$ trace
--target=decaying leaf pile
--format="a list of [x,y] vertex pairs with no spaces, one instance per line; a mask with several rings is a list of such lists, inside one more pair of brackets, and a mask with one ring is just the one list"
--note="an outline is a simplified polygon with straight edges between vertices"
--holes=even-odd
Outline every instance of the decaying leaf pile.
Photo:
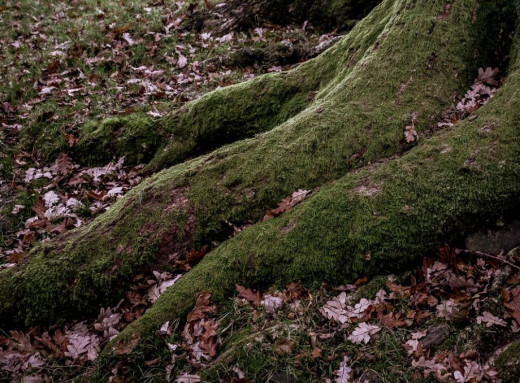
[[[237,295],[233,303],[237,308],[231,319],[210,301],[212,295],[206,291],[200,294],[182,329],[175,323],[165,322],[155,335],[165,350],[165,357],[147,361],[147,365],[163,368],[166,381],[187,382],[203,381],[208,369],[219,363],[229,363],[229,382],[255,382],[263,375],[248,376],[250,366],[241,364],[241,359],[230,359],[229,341],[235,332],[250,326],[253,334],[242,346],[246,352],[273,352],[276,357],[291,357],[291,363],[307,363],[313,375],[331,382],[361,382],[369,367],[383,357],[407,362],[403,367],[417,380],[431,379],[438,382],[460,383],[471,382],[500,382],[492,363],[497,351],[520,335],[520,251],[514,248],[508,255],[493,255],[450,248],[447,244],[439,248],[437,258],[425,258],[421,267],[409,275],[388,277],[372,298],[359,298],[359,292],[372,283],[364,278],[353,284],[314,292],[304,289],[299,281],[292,282],[282,291],[258,292],[236,284]],[[53,365],[60,361],[76,369],[95,359],[101,347],[144,309],[146,300],[154,300],[156,291],[174,283],[175,279],[156,273],[157,280],[136,286],[116,308],[102,309],[97,319],[91,323],[82,322],[61,327],[54,327],[42,333],[37,327],[25,332],[11,331],[8,337],[0,336],[0,361],[4,376],[30,376],[37,382],[46,381]],[[115,353],[122,356],[130,354],[137,345],[139,338],[130,343],[115,344]],[[390,337],[398,346],[391,355],[381,355],[379,348]],[[122,361],[112,373],[111,381],[124,381],[126,368]],[[185,366],[182,373],[173,368],[180,364]],[[335,372],[327,377],[329,366],[333,366]],[[340,295],[331,295],[339,289]]]

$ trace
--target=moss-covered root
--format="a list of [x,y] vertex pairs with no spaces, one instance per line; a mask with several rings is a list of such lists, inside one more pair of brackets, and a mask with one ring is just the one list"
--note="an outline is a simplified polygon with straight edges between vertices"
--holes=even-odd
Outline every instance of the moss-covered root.
[[520,380],[520,339],[511,344],[495,359],[495,366],[499,374],[500,379],[505,383],[518,383]]
[[110,118],[97,122],[92,121],[85,124],[80,131],[80,138],[74,150],[74,158],[79,162],[90,165],[105,163],[115,158],[125,156],[127,164],[147,163],[156,157],[146,168],[147,173],[169,166],[229,143],[269,130],[301,111],[313,101],[314,94],[323,78],[318,75],[305,77],[297,69],[288,73],[264,75],[247,82],[214,91],[176,110],[166,117],[155,119],[148,116],[138,115]]
[[[377,16],[378,22],[372,25],[362,33],[355,33],[345,39],[324,58],[310,61],[288,72],[264,75],[247,82],[214,91],[180,108],[164,118],[156,119],[146,116],[116,117],[97,122],[92,121],[84,125],[80,131],[80,139],[75,148],[75,158],[85,164],[102,164],[116,157],[125,156],[128,164],[147,162],[156,157],[146,168],[147,173],[181,162],[186,159],[231,142],[269,130],[300,112],[312,102],[316,93],[338,75],[343,78],[347,75],[357,62],[375,42],[388,20],[383,16],[392,3],[388,2],[387,7],[382,7]],[[337,1],[339,7],[342,1]]]
[[[417,29],[419,25],[413,25],[413,20],[406,18],[403,7],[414,8],[400,1],[386,1],[374,10],[371,15],[324,55],[309,61],[286,73],[269,74],[244,83],[214,91],[186,105],[163,118],[154,120],[148,116],[134,116],[109,119],[85,124],[80,131],[80,139],[75,149],[75,158],[83,163],[92,164],[104,163],[116,156],[127,156],[127,163],[147,162],[155,156],[145,170],[151,172],[180,162],[228,143],[269,130],[302,111],[311,104],[317,91],[324,95],[334,88],[327,87],[347,80],[354,68],[364,68],[370,56],[398,55],[408,59],[408,65],[398,67],[406,61],[399,59],[390,64],[396,64],[399,74],[393,79],[400,82],[389,87],[381,87],[380,91],[390,97],[401,96],[406,99],[414,87],[423,80],[421,72],[428,68],[428,76],[442,75],[457,85],[467,82],[468,77],[480,62],[491,65],[489,52],[484,49],[467,50],[472,42],[477,47],[479,38],[496,39],[501,22],[497,22],[497,31],[484,31],[480,22],[488,18],[489,9],[483,8],[477,12],[475,1],[465,1],[468,11],[462,23],[468,23],[471,11],[479,15],[477,22],[460,29],[456,26],[449,27],[438,18],[442,2],[431,7],[429,17],[421,18],[420,33],[424,39],[417,39],[418,46],[402,47],[412,42],[387,38],[391,28],[396,28],[399,22],[406,22],[406,28]],[[472,61],[466,61],[467,65],[445,61],[443,51],[450,51],[451,56],[464,61],[471,57]],[[387,76],[394,76],[396,67],[383,65],[380,69],[381,73],[387,72]],[[432,87],[430,96],[443,100],[441,92]],[[405,67],[411,64],[424,66],[420,71]],[[365,108],[370,109],[373,103],[365,101]],[[392,45],[382,44],[384,40],[394,41]],[[444,40],[435,42],[442,34],[446,35]],[[478,52],[477,60],[472,59],[474,52]],[[425,114],[420,117],[426,119],[432,116]],[[405,93],[406,86],[411,84],[410,89]],[[370,76],[374,79],[369,81],[376,81],[378,76]],[[436,84],[442,90],[444,85]],[[424,30],[427,23],[429,30]]]
[[235,283],[264,288],[272,284],[283,284],[295,278],[309,281],[322,280],[337,282],[394,271],[431,252],[437,244],[473,229],[480,224],[497,219],[502,214],[511,213],[520,208],[520,130],[518,124],[520,120],[520,73],[517,69],[491,103],[481,109],[478,120],[461,123],[449,131],[436,135],[400,158],[368,167],[347,175],[331,185],[322,189],[303,203],[280,217],[255,225],[222,245],[168,290],[142,318],[131,325],[118,339],[126,339],[135,333],[146,334],[156,330],[166,320],[182,317],[192,305],[199,290],[210,290],[215,300],[225,300],[233,290]]
[[[232,232],[230,223],[238,225],[248,221],[259,221],[266,210],[275,206],[283,198],[299,188],[312,189],[339,178],[352,169],[400,152],[405,148],[403,132],[413,113],[418,115],[415,125],[420,134],[429,128],[457,91],[465,90],[476,72],[475,52],[484,52],[498,24],[488,23],[490,17],[500,15],[501,6],[472,0],[454,1],[448,15],[440,15],[444,1],[425,1],[385,0],[340,43],[291,75],[306,78],[330,72],[330,81],[320,90],[311,106],[270,131],[219,149],[210,154],[160,172],[138,186],[91,224],[45,244],[33,251],[24,263],[13,269],[0,271],[0,327],[5,328],[22,324],[43,324],[96,313],[101,305],[114,304],[129,286],[135,271],[150,270],[153,265],[167,260],[170,255],[225,241]],[[301,264],[302,277],[310,278],[303,269],[322,280],[322,265],[339,272],[339,268],[333,265],[339,253],[353,254],[378,242],[379,249],[386,249],[384,235],[395,234],[392,228],[374,226],[380,234],[372,234],[367,228],[386,220],[374,209],[369,226],[356,225],[340,239],[353,240],[358,249],[337,249],[330,237],[338,225],[345,230],[344,220],[354,225],[357,204],[356,195],[378,193],[381,184],[386,188],[392,186],[382,181],[364,184],[359,175],[348,178],[360,191],[352,194],[353,205],[335,213],[330,232],[317,220],[324,232],[317,236],[288,226],[284,231],[289,242],[282,242],[268,254],[251,258],[252,267],[260,262],[273,262],[272,277],[297,276],[296,269],[284,268],[283,257],[290,259],[301,253],[296,264]],[[204,97],[190,106],[203,127],[226,111],[213,102],[226,95],[225,90]],[[263,238],[274,239],[267,235],[279,219],[243,234],[254,245]],[[468,134],[462,142],[453,144],[447,158],[462,149],[464,154],[473,144]],[[314,209],[304,211],[311,218],[329,214],[327,206],[320,202]],[[365,270],[361,261],[355,258],[347,262],[351,275]],[[405,229],[396,239],[414,247],[415,239]],[[433,208],[438,209],[443,193],[429,191]],[[248,85],[227,90],[237,99]],[[417,158],[427,171],[428,157]],[[196,272],[185,279],[206,279]],[[208,262],[220,262],[218,256],[208,256]],[[441,224],[432,233],[446,232]],[[271,76],[256,81],[271,83]],[[403,191],[394,198],[406,200]],[[334,198],[344,198],[345,190]],[[405,187],[415,190],[414,183]],[[246,243],[239,239],[230,243]],[[319,242],[327,237],[331,242]],[[389,199],[391,207],[397,204]]]
[[333,79],[341,68],[341,77],[349,73],[359,58],[372,46],[385,25],[382,19],[369,33],[345,39],[325,60],[312,60],[288,72],[263,75],[250,81],[216,90],[174,111],[168,116],[157,119],[142,115],[109,118],[98,122],[92,121],[85,124],[80,131],[80,138],[74,150],[74,157],[80,162],[86,164],[100,164],[124,155],[128,164],[147,162],[156,157],[147,167],[145,171],[150,172],[179,163],[186,159],[219,147],[225,144],[269,130],[295,115],[312,103],[316,93]]

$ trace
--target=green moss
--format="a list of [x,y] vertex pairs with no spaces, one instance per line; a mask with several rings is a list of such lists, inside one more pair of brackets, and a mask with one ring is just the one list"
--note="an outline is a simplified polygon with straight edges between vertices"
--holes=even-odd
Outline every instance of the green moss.
[[150,160],[161,143],[161,136],[155,129],[153,119],[140,115],[134,115],[130,117],[120,117],[107,119],[97,122],[92,121],[86,124],[81,128],[79,141],[75,147],[74,158],[86,165],[104,164],[110,161],[124,156],[127,164],[133,165]]
[[61,130],[62,124],[59,122],[46,120],[50,117],[42,117],[49,113],[51,117],[55,111],[49,111],[43,110],[37,121],[30,122],[26,128],[20,131],[20,143],[21,147],[30,152],[34,153],[46,163],[53,161],[58,153],[65,150],[68,146]]
[[[93,223],[32,251],[29,260],[15,269],[0,272],[0,326],[54,322],[95,313],[101,305],[114,304],[129,286],[134,270],[147,271],[171,252],[184,251],[214,242],[226,241],[183,277],[142,318],[127,328],[120,338],[157,329],[164,321],[187,314],[199,290],[210,289],[216,302],[226,300],[236,282],[261,287],[285,283],[292,280],[342,282],[399,269],[431,251],[436,244],[517,204],[519,187],[518,151],[513,143],[518,142],[518,132],[514,128],[519,108],[514,89],[518,80],[516,71],[476,121],[461,124],[424,141],[422,136],[455,93],[465,91],[480,62],[473,57],[482,40],[474,32],[483,28],[485,12],[497,12],[493,6],[478,7],[478,1],[468,0],[454,3],[448,21],[438,20],[441,1],[420,2],[409,8],[403,0],[386,0],[355,28],[348,36],[322,55],[285,74],[263,76],[251,82],[213,92],[186,106],[175,118],[191,124],[171,124],[165,119],[160,128],[188,143],[208,149],[240,131],[251,134],[257,129],[273,129],[160,172],[138,186]],[[304,203],[279,218],[254,225],[235,238],[226,240],[230,225],[259,220],[267,210],[298,188],[312,189],[322,187]],[[102,128],[91,126],[85,131],[81,148],[88,147],[88,137],[100,137],[101,141],[115,132],[119,133],[122,147],[136,145],[144,122],[128,117],[121,126],[117,120],[108,120]],[[419,146],[398,159],[355,169],[406,150],[402,134],[413,112],[418,112]],[[297,114],[306,102],[309,89],[320,89],[313,103]],[[154,165],[171,163],[166,151],[160,151]],[[493,124],[495,131],[487,133],[480,130],[481,124]],[[424,30],[424,20],[436,21],[433,30]],[[371,197],[362,192],[367,185],[376,191]],[[442,154],[446,144],[453,150]],[[477,23],[473,21],[473,11],[478,13]],[[132,122],[135,130],[125,130]],[[288,121],[278,123],[296,112]]]
[[311,92],[318,86],[310,79],[305,79],[301,76],[291,76],[276,74],[268,74],[244,83],[229,87],[210,93],[187,105],[161,122],[163,129],[170,136],[169,141],[148,166],[148,171],[162,168],[178,163],[185,159],[221,146],[271,129],[299,112],[307,106],[312,98]]
[[506,350],[500,353],[500,355],[496,358],[495,362],[495,366],[499,374],[499,378],[505,383],[517,383],[520,375],[520,340],[515,341],[515,342],[508,346]]
[[358,300],[362,298],[373,299],[379,290],[384,289],[384,288],[389,277],[385,275],[377,276],[377,277],[373,278],[364,285],[363,285],[357,289],[354,295],[354,300]]
[[[519,117],[520,105],[516,90],[520,84],[519,72],[511,73],[506,83],[493,100],[480,110],[478,119],[457,124],[455,128],[438,133],[397,159],[349,173],[330,186],[324,187],[306,202],[286,213],[282,217],[258,224],[221,245],[163,295],[142,319],[129,326],[123,335],[123,339],[131,334],[151,331],[169,318],[184,316],[199,290],[209,289],[216,300],[223,300],[233,290],[233,283],[242,283],[252,287],[280,285],[297,278],[307,281],[319,279],[338,283],[367,275],[377,275],[404,268],[416,259],[430,253],[438,243],[454,238],[484,222],[495,219],[503,212],[518,209],[518,197],[520,193],[520,165],[517,161],[519,134],[516,123]],[[364,195],[362,185],[372,185],[377,191],[372,196]],[[493,132],[483,132],[482,126],[494,126]]]

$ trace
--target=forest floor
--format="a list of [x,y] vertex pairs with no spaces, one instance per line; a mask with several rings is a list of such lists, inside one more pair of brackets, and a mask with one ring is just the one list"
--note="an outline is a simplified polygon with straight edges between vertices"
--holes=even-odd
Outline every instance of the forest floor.
[[[142,180],[141,165],[127,167],[123,157],[97,167],[87,166],[73,155],[81,127],[86,122],[139,112],[158,118],[211,90],[247,80],[264,73],[282,71],[312,57],[337,40],[337,33],[317,30],[307,23],[300,25],[249,25],[242,29],[218,34],[204,27],[205,17],[219,21],[219,7],[159,1],[103,2],[80,0],[68,2],[45,2],[36,7],[33,0],[17,0],[0,5],[0,23],[10,26],[0,30],[0,106],[0,268],[12,267],[22,260],[34,245],[91,221]],[[163,381],[190,382],[205,381],[262,382],[333,381],[338,382],[429,381],[452,382],[499,381],[492,363],[498,351],[520,336],[520,255],[518,250],[504,249],[503,242],[520,232],[518,225],[506,225],[504,229],[468,239],[468,249],[456,249],[439,243],[437,259],[424,259],[417,269],[398,276],[388,276],[341,286],[303,286],[296,280],[281,291],[256,292],[237,285],[237,296],[225,307],[214,307],[209,293],[201,294],[186,323],[166,323],[157,334],[157,347],[164,351],[160,359],[146,360],[146,349],[141,355],[148,368],[136,373],[130,359],[117,365],[105,381]],[[158,271],[151,275],[135,275],[134,284],[116,307],[101,309],[98,318],[85,318],[85,321],[5,332],[0,328],[0,380],[30,382],[70,381],[87,370],[105,344],[140,315],[181,276]],[[196,254],[182,266],[188,271],[204,254]],[[498,239],[490,249],[481,244],[491,238]],[[481,81],[493,94],[497,87]],[[129,354],[132,349],[120,349],[119,355]],[[280,210],[291,208],[281,201]],[[486,72],[492,81],[496,73]]]

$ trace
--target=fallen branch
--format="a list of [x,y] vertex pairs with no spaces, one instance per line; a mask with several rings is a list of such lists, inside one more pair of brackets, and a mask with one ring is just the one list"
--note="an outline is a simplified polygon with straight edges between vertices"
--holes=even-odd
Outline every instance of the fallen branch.
[[497,256],[492,255],[490,254],[478,251],[474,251],[466,249],[455,249],[456,254],[464,253],[477,256],[480,257],[493,259],[505,264],[506,264],[519,271],[520,271],[520,267],[508,261]]

